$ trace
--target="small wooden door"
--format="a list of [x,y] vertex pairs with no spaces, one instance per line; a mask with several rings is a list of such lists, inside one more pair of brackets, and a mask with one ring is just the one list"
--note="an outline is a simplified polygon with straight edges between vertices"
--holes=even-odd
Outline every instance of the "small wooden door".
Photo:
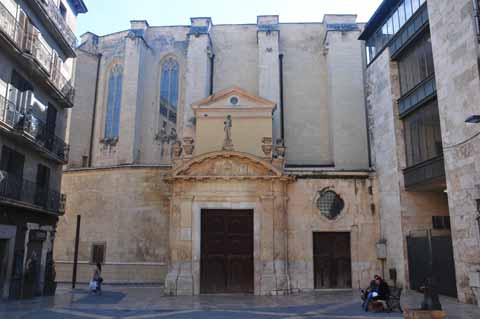
[[350,239],[350,233],[344,232],[313,232],[313,239],[314,261],[314,285],[315,289],[339,288],[351,288],[352,284],[351,279],[351,262]]
[[249,210],[203,210],[201,218],[201,231],[202,235],[201,252],[201,270],[200,287],[201,293],[253,293],[253,276],[254,272],[253,265],[253,211]]

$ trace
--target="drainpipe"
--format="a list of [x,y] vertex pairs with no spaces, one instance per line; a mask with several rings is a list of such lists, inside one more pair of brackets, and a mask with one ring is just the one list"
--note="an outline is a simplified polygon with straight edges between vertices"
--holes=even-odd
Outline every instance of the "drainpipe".
[[473,0],[474,15],[475,19],[477,36],[477,39],[480,43],[480,9],[478,0]]
[[279,67],[280,87],[280,112],[281,124],[280,122],[281,128],[281,138],[283,141],[285,147],[284,132],[284,93],[283,72],[283,54],[279,54]]
[[363,69],[363,74],[364,96],[364,107],[365,121],[367,137],[368,160],[368,167],[372,169],[372,149],[370,133],[370,121],[368,111],[368,100],[367,96],[368,92],[367,81],[367,68],[365,50],[365,46],[364,41],[361,46],[361,50]]
[[96,75],[95,90],[94,97],[93,110],[91,126],[90,141],[89,150],[88,163],[88,167],[92,167],[93,146],[94,140],[94,132],[95,126],[96,112],[98,96],[98,89],[100,72],[100,68],[101,64],[102,54],[97,54],[97,60],[98,58]]
[[212,53],[210,57],[210,88],[209,95],[213,95],[214,76],[214,66],[215,54]]

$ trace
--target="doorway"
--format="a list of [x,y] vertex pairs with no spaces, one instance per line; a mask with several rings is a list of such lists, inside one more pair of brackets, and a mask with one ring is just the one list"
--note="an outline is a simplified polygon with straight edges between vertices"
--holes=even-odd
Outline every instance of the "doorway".
[[4,286],[5,286],[7,277],[8,259],[8,246],[9,241],[5,239],[0,239],[0,299],[2,298]]
[[200,293],[253,293],[254,286],[253,233],[253,210],[231,210],[207,209],[201,211],[201,253],[200,276]]
[[350,232],[313,232],[313,239],[314,273],[314,289],[333,289],[352,288],[351,271],[351,261],[350,236]]
[[432,230],[428,230],[423,234],[410,234],[407,238],[407,245],[409,273],[410,289],[417,290],[424,285],[424,281],[429,277],[434,279],[439,293],[456,299],[457,295],[455,269],[452,240],[451,235],[432,234]]

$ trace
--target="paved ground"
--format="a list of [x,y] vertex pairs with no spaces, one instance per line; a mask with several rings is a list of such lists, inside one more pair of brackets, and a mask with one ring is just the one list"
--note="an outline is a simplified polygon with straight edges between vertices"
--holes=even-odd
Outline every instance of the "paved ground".
[[[161,287],[127,287],[105,286],[103,296],[90,295],[86,290],[79,289],[72,291],[66,287],[60,287],[57,291],[57,296],[36,298],[31,300],[0,302],[0,319],[8,319],[153,319],[168,318],[179,319],[192,318],[219,319],[224,318],[235,319],[239,318],[278,319],[284,318],[295,319],[305,318],[328,319],[339,319],[402,318],[401,313],[381,314],[366,313],[361,310],[358,296],[356,292],[346,291],[325,291],[287,296],[268,297],[245,295],[206,295],[191,297],[171,297],[163,296]],[[480,308],[474,306],[457,304],[453,299],[443,298],[442,302],[449,315],[448,319],[480,319]],[[407,305],[417,305],[422,296],[411,292],[402,297],[402,304]]]

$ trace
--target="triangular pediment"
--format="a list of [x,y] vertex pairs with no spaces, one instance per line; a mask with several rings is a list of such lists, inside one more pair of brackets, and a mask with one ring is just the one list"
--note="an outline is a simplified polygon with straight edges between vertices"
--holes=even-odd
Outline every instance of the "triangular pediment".
[[244,108],[267,109],[274,109],[276,104],[273,102],[264,98],[254,95],[238,87],[231,88],[222,90],[208,97],[194,103],[191,105],[195,109],[240,109]]
[[262,179],[283,178],[283,173],[269,162],[261,159],[253,155],[245,153],[230,151],[221,151],[204,154],[196,157],[173,170],[172,177],[175,179],[204,179],[217,178],[226,179],[230,178],[253,179]]

